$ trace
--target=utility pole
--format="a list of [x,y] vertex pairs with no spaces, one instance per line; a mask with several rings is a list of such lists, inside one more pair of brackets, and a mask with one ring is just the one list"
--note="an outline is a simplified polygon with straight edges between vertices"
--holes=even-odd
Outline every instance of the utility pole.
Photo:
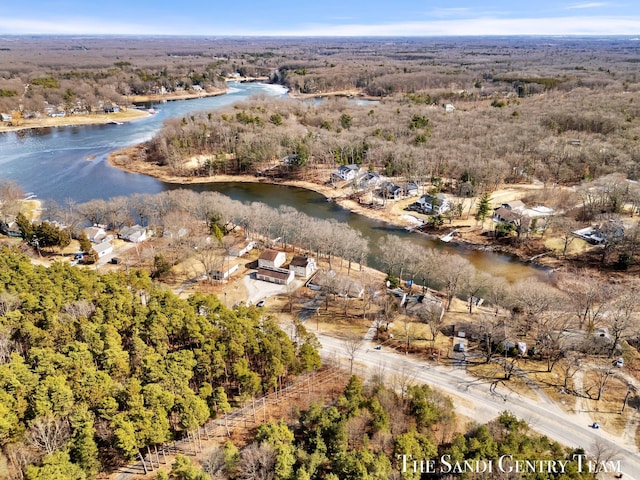
[[622,407],[620,413],[621,414],[623,414],[624,411],[627,403],[628,398],[634,388],[633,385],[629,384],[628,385],[628,386],[626,394],[624,398]]

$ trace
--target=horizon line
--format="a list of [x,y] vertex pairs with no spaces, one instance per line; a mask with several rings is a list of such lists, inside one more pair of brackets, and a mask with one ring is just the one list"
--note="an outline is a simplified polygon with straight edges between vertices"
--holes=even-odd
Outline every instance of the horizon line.
[[159,37],[178,38],[255,38],[290,39],[307,38],[311,39],[328,38],[343,39],[364,38],[379,39],[400,38],[522,38],[526,37],[533,38],[553,38],[578,37],[594,38],[627,37],[640,40],[640,34],[619,33],[565,33],[553,34],[549,33],[537,34],[471,34],[467,35],[461,34],[411,35],[304,35],[291,34],[287,35],[271,34],[186,34],[178,33],[174,34],[136,33],[117,33],[111,34],[105,33],[7,33],[0,32],[0,38],[5,37],[78,37],[101,38],[134,37],[144,37],[155,38]]

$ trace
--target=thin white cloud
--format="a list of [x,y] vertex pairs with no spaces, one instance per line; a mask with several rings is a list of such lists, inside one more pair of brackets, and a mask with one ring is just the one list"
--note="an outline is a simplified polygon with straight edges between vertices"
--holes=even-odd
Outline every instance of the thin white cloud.
[[59,21],[42,21],[26,19],[12,18],[0,18],[0,32],[11,34],[56,34],[60,35],[77,34],[116,35],[123,35],[132,34],[147,35],[172,34],[169,32],[159,30],[157,26],[148,26],[137,24],[118,23],[111,21],[102,21],[91,18],[85,19],[66,19]]
[[450,8],[435,8],[431,10],[428,14],[433,17],[439,18],[443,18],[456,17],[463,15],[468,15],[472,12],[469,8],[465,7],[452,7]]
[[500,18],[486,18],[396,23],[373,25],[354,24],[350,25],[311,25],[305,28],[293,30],[282,30],[270,34],[288,36],[461,36],[512,35],[635,35],[640,29],[640,17],[606,17],[570,16],[569,17],[504,19]]
[[570,5],[565,8],[569,10],[574,9],[582,9],[599,8],[604,7],[608,5],[608,3],[604,2],[590,2],[586,3],[583,3]]
[[174,35],[265,36],[317,36],[321,37],[336,36],[453,36],[522,35],[637,35],[640,30],[640,15],[623,17],[613,16],[572,16],[548,18],[498,18],[492,17],[403,22],[380,24],[312,24],[295,26],[285,29],[243,29],[237,26],[216,27],[209,25],[192,24],[188,28],[177,25],[116,23],[112,21],[101,21],[93,19],[77,19],[55,22],[50,22],[0,18],[0,33],[9,34],[82,34],[105,35]]

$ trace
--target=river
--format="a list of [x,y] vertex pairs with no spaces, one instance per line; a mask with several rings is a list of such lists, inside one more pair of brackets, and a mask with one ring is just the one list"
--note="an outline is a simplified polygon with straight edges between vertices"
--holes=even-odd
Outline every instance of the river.
[[[34,129],[0,134],[0,177],[14,180],[26,191],[35,193],[41,200],[51,199],[61,202],[67,199],[82,202],[97,198],[106,198],[137,193],[156,193],[178,187],[144,175],[128,173],[112,167],[107,162],[108,154],[114,150],[149,140],[160,128],[165,118],[180,117],[193,112],[220,108],[257,94],[283,96],[287,93],[283,87],[258,83],[232,84],[229,93],[221,96],[155,104],[156,114],[144,119],[120,125],[99,125]],[[428,247],[443,248],[467,257],[478,269],[511,280],[532,276],[544,278],[546,274],[544,270],[524,264],[509,256],[442,244],[421,236],[350,212],[333,203],[327,202],[323,196],[300,188],[263,184],[220,183],[188,186],[195,191],[217,191],[237,200],[246,202],[259,201],[271,206],[289,205],[309,215],[320,218],[334,218],[341,222],[347,222],[369,239],[371,254],[368,261],[370,266],[379,268],[377,244],[378,239],[388,233],[393,233]]]

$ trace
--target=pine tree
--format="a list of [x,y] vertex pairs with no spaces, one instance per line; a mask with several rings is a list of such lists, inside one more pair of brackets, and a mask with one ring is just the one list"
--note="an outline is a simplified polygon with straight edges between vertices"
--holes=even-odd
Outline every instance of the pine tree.
[[80,251],[84,252],[88,252],[92,249],[92,245],[85,232],[81,232],[81,233],[78,238]]
[[491,206],[490,202],[491,194],[488,192],[484,192],[480,197],[477,205],[476,220],[481,222],[482,228],[484,228],[484,222],[489,215],[489,213],[491,210]]
[[85,408],[73,415],[71,421],[74,428],[74,431],[70,447],[70,455],[71,461],[80,466],[86,474],[87,478],[92,479],[97,475],[100,467],[98,456],[98,449],[94,439],[94,428],[92,416],[86,409]]

